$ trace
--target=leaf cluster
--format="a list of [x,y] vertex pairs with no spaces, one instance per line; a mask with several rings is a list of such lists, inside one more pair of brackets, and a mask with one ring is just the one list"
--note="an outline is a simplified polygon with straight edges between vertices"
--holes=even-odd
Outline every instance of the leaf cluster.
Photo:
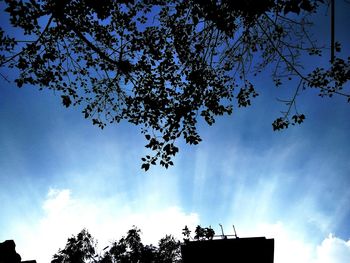
[[93,262],[96,254],[96,243],[94,239],[89,232],[85,228],[76,236],[69,237],[66,245],[64,249],[60,249],[57,254],[54,255],[51,263],[64,263],[73,262],[78,263]]
[[82,230],[79,234],[68,239],[67,243],[64,249],[60,249],[57,254],[53,255],[52,263],[86,263],[90,262],[101,263],[114,263],[118,262],[123,263],[132,263],[136,262],[145,263],[172,263],[181,262],[180,246],[180,242],[176,240],[173,236],[167,235],[163,238],[159,240],[158,247],[151,245],[144,245],[141,240],[141,232],[138,228],[134,227],[128,231],[126,236],[123,237],[118,241],[113,242],[104,248],[102,253],[97,253],[96,243],[93,238],[86,229]]
[[194,231],[195,234],[193,238],[191,236],[191,232],[186,225],[182,232],[182,233],[184,237],[184,242],[187,242],[191,240],[192,239],[196,241],[211,240],[214,238],[215,232],[211,227],[212,226],[206,227],[201,227],[199,224]]
[[8,67],[18,70],[19,74],[15,81],[18,87],[29,84],[37,86],[41,89],[49,89],[59,94],[65,107],[75,106],[81,109],[85,118],[91,119],[92,123],[103,129],[107,124],[118,123],[123,120],[139,126],[147,141],[146,147],[153,153],[142,158],[142,169],[147,170],[153,165],[159,164],[167,168],[173,164],[173,159],[180,150],[175,144],[180,138],[188,144],[197,145],[202,139],[197,129],[200,120],[212,126],[218,116],[231,114],[234,107],[248,107],[260,92],[252,79],[266,69],[272,69],[272,78],[279,87],[287,79],[298,78],[302,83],[295,88],[295,95],[286,103],[287,109],[273,124],[273,130],[288,128],[289,123],[300,124],[306,118],[296,110],[296,98],[302,88],[310,87],[320,89],[320,96],[338,94],[350,99],[349,94],[342,89],[349,79],[348,75],[349,61],[337,58],[328,70],[317,69],[308,75],[302,74],[299,59],[301,54],[321,55],[321,51],[306,31],[308,24],[305,16],[314,12],[323,1],[313,0],[212,1],[154,0],[145,1],[129,0],[112,1],[50,0],[29,1],[5,0],[6,10],[13,27],[23,30],[24,40],[16,39],[7,34],[5,29],[0,29],[0,67]]

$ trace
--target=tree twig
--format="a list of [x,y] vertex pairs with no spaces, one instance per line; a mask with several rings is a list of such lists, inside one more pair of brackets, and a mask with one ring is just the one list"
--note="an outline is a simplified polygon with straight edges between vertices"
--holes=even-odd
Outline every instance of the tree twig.
[[[44,34],[48,29],[53,19],[53,16],[51,16],[48,21],[44,29],[40,34],[40,35],[33,43],[34,46],[38,44],[42,38]],[[24,48],[19,52],[7,59],[3,62],[0,65],[0,67],[4,66],[6,64],[22,54],[26,51],[28,47]]]

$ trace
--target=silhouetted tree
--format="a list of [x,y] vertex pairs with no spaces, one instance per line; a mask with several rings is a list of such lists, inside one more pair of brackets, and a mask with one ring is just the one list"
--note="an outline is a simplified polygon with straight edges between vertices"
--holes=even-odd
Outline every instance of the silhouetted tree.
[[68,239],[67,243],[64,249],[58,251],[53,257],[52,263],[80,263],[95,262],[96,254],[96,243],[93,238],[85,228],[79,234]]
[[204,228],[199,225],[198,225],[195,230],[195,235],[192,239],[191,234],[191,232],[186,225],[182,232],[182,233],[184,237],[184,242],[187,242],[191,240],[201,241],[202,240],[211,240],[214,238],[215,232],[211,227],[212,226],[206,227],[204,227]]
[[128,231],[126,236],[104,248],[102,254],[97,253],[96,243],[92,236],[84,229],[76,236],[69,238],[64,249],[60,249],[53,257],[52,263],[88,263],[92,262],[101,263],[163,263],[181,263],[180,242],[170,235],[167,235],[158,242],[158,247],[151,245],[145,245],[141,242],[140,231],[138,228],[134,227]]
[[[29,84],[53,90],[60,95],[64,106],[81,105],[85,118],[91,118],[93,123],[102,128],[108,123],[117,123],[124,119],[141,127],[147,141],[147,146],[154,153],[143,158],[142,168],[146,170],[157,162],[166,168],[173,163],[171,159],[179,150],[174,141],[181,137],[189,144],[198,144],[201,140],[197,130],[197,122],[201,117],[211,126],[218,115],[231,114],[234,106],[245,107],[250,105],[252,98],[258,96],[252,78],[266,69],[272,70],[272,78],[278,87],[287,79],[297,79],[294,95],[284,102],[288,108],[272,123],[274,131],[304,122],[305,116],[296,110],[296,97],[303,88],[317,88],[322,96],[343,95],[350,101],[350,94],[344,91],[344,85],[349,79],[350,59],[335,58],[328,69],[317,68],[309,73],[305,73],[299,59],[304,54],[321,55],[321,50],[307,33],[308,22],[304,17],[317,11],[322,0],[262,0],[258,1],[202,0],[149,0],[145,1],[131,0],[106,0],[100,1],[84,0],[42,0],[36,1],[4,0],[11,25],[24,31],[23,39],[11,28],[1,28],[0,33],[0,66],[17,69],[18,77],[15,81],[18,87]],[[7,35],[5,31],[15,32],[15,37]]]
[[156,259],[157,259],[156,262],[172,263],[181,262],[180,246],[180,242],[176,240],[173,236],[169,235],[167,235],[159,241],[158,246],[158,251]]

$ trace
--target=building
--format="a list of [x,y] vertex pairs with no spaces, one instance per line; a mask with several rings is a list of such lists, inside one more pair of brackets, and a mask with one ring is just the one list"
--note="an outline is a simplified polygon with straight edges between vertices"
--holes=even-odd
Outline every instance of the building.
[[21,261],[21,256],[16,252],[15,248],[16,246],[14,241],[12,240],[7,240],[1,243],[0,241],[0,263],[36,263],[36,261],[35,260],[25,261]]
[[267,239],[264,237],[253,237],[251,238],[233,238],[229,239],[225,238],[199,241],[188,241],[181,246],[181,250],[183,263],[213,262],[228,263],[252,263],[256,262],[263,263],[273,263],[274,259],[274,239]]

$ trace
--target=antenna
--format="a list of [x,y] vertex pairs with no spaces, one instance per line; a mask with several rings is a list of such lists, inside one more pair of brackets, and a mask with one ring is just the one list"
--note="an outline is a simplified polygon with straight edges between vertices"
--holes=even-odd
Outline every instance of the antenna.
[[233,226],[232,224],[234,232],[234,236],[237,238],[239,238],[237,235],[235,228],[234,224]]
[[220,227],[222,232],[222,237],[223,239],[227,239],[227,238],[224,234],[223,228],[222,224],[219,224]]

